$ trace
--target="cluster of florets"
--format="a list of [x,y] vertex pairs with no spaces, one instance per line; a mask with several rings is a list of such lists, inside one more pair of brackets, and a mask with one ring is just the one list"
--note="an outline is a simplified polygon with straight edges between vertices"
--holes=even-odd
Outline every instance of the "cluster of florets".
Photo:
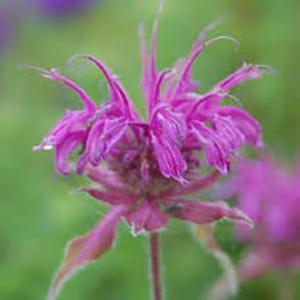
[[[216,171],[207,178],[216,178],[215,174],[228,172],[231,158],[242,145],[261,146],[261,131],[259,123],[248,113],[241,108],[221,105],[222,100],[230,95],[231,88],[246,80],[263,76],[259,66],[244,63],[242,67],[216,85],[209,91],[202,95],[197,93],[199,86],[192,78],[192,64],[204,48],[219,38],[205,42],[206,31],[200,34],[188,57],[179,61],[172,69],[157,70],[156,61],[156,42],[157,20],[156,20],[152,37],[150,56],[147,53],[143,27],[140,32],[143,72],[142,85],[148,112],[148,120],[143,120],[138,114],[125,90],[116,76],[100,60],[88,55],[76,55],[72,60],[79,57],[84,58],[95,64],[104,75],[108,83],[110,92],[110,100],[99,106],[90,99],[86,92],[55,70],[42,71],[43,76],[63,83],[75,91],[80,97],[85,107],[79,111],[67,111],[64,116],[45,137],[40,145],[35,150],[49,149],[54,148],[56,169],[63,175],[67,175],[71,170],[69,158],[75,149],[79,150],[75,169],[78,174],[86,173],[94,180],[105,186],[102,182],[106,176],[123,187],[121,196],[115,198],[122,199],[128,194],[131,201],[143,206],[146,201],[151,202],[150,216],[155,202],[155,212],[160,211],[160,205],[168,203],[171,197],[181,195],[180,189],[184,195],[191,186],[199,185],[198,170],[204,163]],[[134,219],[129,222],[137,229],[153,230],[163,227],[167,219],[162,212],[155,225],[140,224]],[[95,197],[96,193],[94,189],[83,189]],[[116,204],[111,199],[104,200],[102,194],[101,200]],[[110,183],[106,181],[107,186],[112,187]],[[191,192],[195,192],[195,188],[191,188]],[[163,195],[168,195],[169,200]]]
[[255,225],[253,231],[241,226],[238,231],[239,237],[247,241],[251,244],[252,248],[249,255],[244,258],[241,265],[241,277],[244,279],[264,272],[276,267],[280,268],[299,269],[300,265],[300,191],[299,187],[300,181],[299,165],[292,173],[279,166],[272,158],[264,158],[257,161],[250,161],[244,160],[239,163],[236,174],[232,182],[228,186],[231,191],[239,198],[239,207],[254,221]]
[[[198,224],[211,223],[224,217],[237,221],[251,223],[248,217],[236,208],[230,208],[223,202],[191,201],[184,196],[196,193],[212,184],[218,177],[220,173],[228,173],[230,166],[230,161],[241,146],[247,145],[258,147],[262,145],[260,125],[251,115],[241,108],[221,105],[222,100],[230,95],[231,88],[249,79],[262,77],[263,72],[260,66],[245,63],[237,70],[204,94],[198,94],[199,84],[192,79],[192,66],[196,58],[207,46],[220,39],[231,39],[227,37],[219,37],[205,42],[207,30],[200,34],[187,57],[178,61],[173,68],[158,70],[156,62],[156,42],[158,19],[155,20],[149,55],[147,50],[143,27],[140,28],[141,51],[143,71],[142,84],[148,115],[146,121],[140,117],[128,95],[117,77],[100,60],[88,55],[77,55],[71,59],[70,63],[76,58],[84,58],[96,65],[106,79],[109,87],[109,100],[101,105],[96,105],[89,97],[86,92],[55,69],[48,71],[39,69],[44,77],[61,82],[69,87],[80,96],[84,108],[78,111],[68,110],[63,117],[45,137],[42,142],[35,150],[55,149],[55,168],[63,175],[67,175],[72,171],[85,175],[101,186],[81,189],[111,206],[108,213],[91,232],[72,241],[68,249],[64,263],[59,270],[50,293],[50,300],[54,298],[63,281],[77,268],[97,258],[112,245],[116,226],[122,218],[126,219],[135,234],[144,231],[153,231],[163,228],[171,217]],[[205,175],[198,174],[204,164],[212,171]],[[70,158],[76,152],[75,164],[70,162]]]
[[[100,106],[94,104],[85,92],[71,81],[58,73],[55,69],[43,73],[44,77],[63,82],[79,94],[86,108],[80,111],[67,111],[65,115],[47,135],[41,144],[35,150],[56,148],[56,168],[61,174],[66,175],[70,173],[69,156],[79,146],[80,150],[76,171],[80,174],[88,167],[97,167],[104,161],[120,174],[125,173],[122,179],[127,180],[127,171],[133,171],[138,179],[146,184],[159,176],[174,180],[183,184],[188,182],[190,171],[194,171],[204,162],[200,160],[200,153],[204,153],[208,166],[218,169],[222,173],[228,172],[231,158],[241,145],[261,146],[260,128],[259,123],[243,109],[231,106],[221,106],[220,101],[227,96],[231,88],[242,81],[252,78],[257,78],[262,75],[257,66],[245,64],[233,74],[219,83],[210,91],[204,95],[196,94],[196,85],[191,79],[191,69],[192,63],[196,57],[205,46],[203,33],[193,48],[189,57],[171,70],[157,71],[153,59],[153,52],[149,64],[144,60],[144,88],[149,114],[148,121],[142,120],[134,108],[124,89],[115,75],[110,72],[100,61],[90,56],[82,56],[96,64],[104,74],[110,86],[110,101]],[[160,92],[163,83],[165,87],[164,92]]]

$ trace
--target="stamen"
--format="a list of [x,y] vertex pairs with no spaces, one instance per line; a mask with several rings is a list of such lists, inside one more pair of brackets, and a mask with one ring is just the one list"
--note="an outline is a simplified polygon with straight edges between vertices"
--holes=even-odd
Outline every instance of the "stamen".
[[31,69],[37,71],[40,75],[44,76],[43,75],[49,74],[49,71],[40,67],[39,67],[32,65],[18,65],[18,67],[26,69]]
[[262,65],[256,65],[256,66],[263,74],[276,76],[277,74],[278,76],[278,71],[273,68],[272,66],[268,65],[260,64]]
[[234,104],[235,102],[238,106],[243,107],[243,106],[240,99],[237,97],[233,95],[228,93],[226,96],[228,98],[234,101]]
[[217,41],[222,40],[226,40],[230,41],[234,43],[237,49],[240,47],[240,43],[234,38],[229,36],[220,36],[213,38],[204,43],[204,47],[206,47],[216,42]]

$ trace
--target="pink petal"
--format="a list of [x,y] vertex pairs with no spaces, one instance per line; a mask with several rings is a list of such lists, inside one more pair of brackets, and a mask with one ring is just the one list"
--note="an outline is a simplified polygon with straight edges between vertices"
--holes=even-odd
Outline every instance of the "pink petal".
[[138,32],[140,44],[141,59],[142,71],[142,90],[143,90],[147,93],[149,90],[149,85],[148,87],[149,81],[149,75],[148,56],[146,43],[145,34],[145,30],[143,24],[140,24],[139,27]]
[[67,248],[64,260],[56,274],[48,295],[48,300],[55,300],[64,283],[77,271],[81,268],[97,259],[108,250],[111,248],[115,237],[115,230],[120,219],[126,211],[125,206],[118,206],[111,209],[105,217],[88,233],[82,236],[76,238],[70,242]]
[[167,178],[172,178],[183,184],[187,182],[181,175],[187,170],[187,165],[185,160],[177,145],[171,140],[166,140],[164,141],[159,139],[153,135],[152,138],[152,142],[157,160],[160,168],[161,173]]
[[188,183],[184,185],[179,186],[175,189],[173,188],[168,191],[163,192],[159,194],[159,197],[177,197],[194,193],[197,193],[209,187],[214,184],[219,177],[220,176],[220,172],[216,170],[209,174],[202,176],[198,178],[195,178]]
[[55,153],[55,164],[57,171],[61,173],[63,175],[68,175],[70,171],[69,166],[69,158],[72,153],[77,146],[81,144],[84,139],[85,135],[86,134],[82,131],[78,131],[80,132],[75,132],[71,133],[65,138],[63,142],[57,145]]
[[177,85],[174,90],[172,97],[175,97],[179,95],[184,93],[193,92],[198,88],[198,84],[196,84],[192,80],[192,72],[191,74],[192,67],[196,59],[202,51],[204,48],[204,39],[206,35],[206,33],[204,32],[200,34],[192,48],[191,52],[188,57],[185,61],[180,70],[180,76]]
[[203,122],[194,121],[193,124],[194,132],[202,146],[203,146],[206,160],[209,166],[215,167],[222,173],[227,173],[229,169],[229,164],[230,154],[232,154],[232,150],[224,137],[220,136],[218,132],[214,129],[209,127]]
[[97,166],[101,160],[105,158],[110,152],[114,146],[123,136],[126,131],[127,127],[124,118],[116,118],[111,120],[109,119],[106,120],[100,119],[96,122],[90,132],[87,140],[85,154],[88,158],[91,163],[95,166]]
[[111,98],[113,102],[120,106],[120,107],[123,111],[124,115],[125,115],[130,118],[136,116],[136,113],[128,96],[125,91],[123,87],[117,78],[117,76],[110,71],[102,62],[96,58],[92,56],[83,54],[73,56],[70,60],[70,62],[74,60],[75,58],[79,57],[84,58],[90,61],[96,65],[98,67],[105,77],[107,81],[110,88]]
[[201,225],[202,224],[210,223],[214,222],[223,218],[228,218],[234,221],[248,224],[252,226],[252,222],[243,212],[236,208],[232,208],[228,207],[225,202],[214,202],[216,203],[201,201],[194,201],[182,199],[179,200],[175,199],[165,199],[166,210],[167,214],[172,217],[187,221]]
[[168,69],[166,69],[159,72],[153,85],[152,85],[149,97],[149,112],[151,113],[155,108],[157,106],[161,99],[160,93],[161,87],[163,84],[165,80],[167,75],[172,71]]
[[43,75],[44,77],[63,82],[65,84],[78,94],[81,98],[81,99],[87,110],[93,112],[96,110],[96,106],[91,100],[85,91],[78,86],[73,82],[67,78],[59,74],[56,69],[51,69],[49,73],[50,74]]
[[105,124],[104,133],[102,138],[103,142],[99,144],[101,156],[105,157],[110,154],[110,153],[113,148],[124,135],[127,130],[127,125],[123,118],[117,119],[110,122],[106,122]]
[[244,63],[242,67],[226,78],[222,81],[215,85],[213,89],[204,95],[199,97],[191,106],[189,111],[187,115],[187,119],[189,120],[196,117],[197,113],[210,114],[216,111],[221,100],[227,96],[229,91],[235,86],[246,80],[260,78],[263,74],[263,72],[259,70],[257,66],[245,63]]
[[180,150],[180,146],[185,139],[187,128],[182,115],[171,111],[166,107],[156,109],[152,116],[151,125],[151,139],[154,150],[161,172],[165,177],[174,179],[182,183],[187,182],[181,175],[187,170],[187,164]]
[[101,137],[103,133],[105,121],[103,118],[101,118],[95,122],[89,133],[86,144],[84,156],[86,156],[89,161],[94,165],[96,165],[99,163],[99,159],[95,159],[100,156],[98,154],[99,150],[99,146],[101,139]]
[[83,192],[86,192],[93,197],[97,199],[113,205],[127,204],[128,205],[132,204],[137,200],[137,196],[133,194],[120,194],[103,191],[99,190],[100,189],[88,188],[84,188],[79,191]]
[[136,235],[143,231],[152,231],[160,229],[166,226],[168,219],[167,215],[161,212],[160,208],[158,203],[151,200],[145,200],[143,204],[134,211],[127,215],[126,219],[130,226],[132,226],[133,232]]
[[261,137],[261,131],[259,123],[247,112],[239,108],[227,106],[225,107],[220,107],[215,114],[206,120],[201,121],[193,120],[190,124],[191,128],[193,128],[195,134],[204,149],[205,157],[209,165],[217,168],[221,172],[226,174],[229,170],[231,157],[235,155],[240,147],[245,145],[258,146],[262,146]]
[[106,189],[109,190],[113,190],[114,192],[121,193],[129,194],[130,192],[128,188],[117,179],[114,173],[107,170],[104,170],[98,167],[89,167],[91,168],[87,168],[86,173],[89,178],[93,181],[101,185]]
[[166,73],[165,71],[161,72],[158,71],[156,58],[157,40],[157,36],[159,21],[160,14],[162,13],[163,7],[165,3],[165,0],[161,0],[153,26],[151,40],[150,50],[150,54],[148,55],[146,46],[144,29],[142,25],[139,28],[140,45],[141,51],[143,75],[142,76],[142,86],[145,97],[147,104],[149,115],[151,113],[155,106],[159,98],[160,88]]
[[228,106],[224,106],[218,110],[218,113],[223,116],[230,116],[237,129],[245,136],[245,141],[249,144],[257,147],[261,147],[263,144],[261,134],[261,127],[257,120],[250,114],[244,110],[236,107]]
[[208,26],[198,37],[196,41],[193,45],[192,49],[187,59],[179,61],[175,66],[175,70],[178,65],[180,74],[179,78],[172,94],[170,94],[170,90],[168,85],[169,92],[168,90],[168,97],[175,98],[183,94],[189,93],[196,92],[199,87],[200,86],[198,82],[192,80],[192,67],[195,61],[199,55],[205,48],[207,46],[219,40],[225,39],[232,41],[235,43],[237,42],[234,39],[226,36],[220,36],[213,39],[209,41],[205,42],[206,35],[210,31],[219,23],[217,22]]
[[85,129],[88,121],[92,116],[93,114],[85,110],[77,111],[73,111],[67,110],[62,118],[56,123],[51,131],[49,131],[43,139],[41,144],[33,148],[34,151],[47,150],[51,149],[64,141],[65,139],[75,126],[77,132],[79,128]]
[[226,78],[215,86],[216,89],[220,89],[223,91],[228,91],[233,87],[238,84],[242,82],[250,79],[254,79],[262,77],[263,73],[259,70],[257,66],[255,65],[244,63],[242,67]]

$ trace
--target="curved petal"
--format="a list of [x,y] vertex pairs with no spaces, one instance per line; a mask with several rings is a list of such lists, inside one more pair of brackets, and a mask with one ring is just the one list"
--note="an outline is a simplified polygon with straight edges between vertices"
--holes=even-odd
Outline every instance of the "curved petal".
[[78,55],[80,58],[80,56],[87,59],[96,65],[104,75],[109,85],[113,102],[120,106],[124,114],[124,117],[132,118],[136,118],[137,114],[134,109],[131,101],[125,91],[125,90],[115,74],[111,73],[110,71],[101,61],[94,57],[89,55]]
[[167,75],[170,74],[171,70],[170,69],[166,69],[159,72],[153,85],[152,85],[149,97],[149,111],[150,115],[151,113],[155,108],[158,104],[161,99],[160,94],[161,86],[162,86]]
[[67,110],[62,118],[54,125],[53,129],[46,134],[43,139],[41,143],[33,148],[34,151],[49,150],[56,146],[64,141],[73,128],[77,128],[74,130],[78,131],[79,128],[86,129],[88,121],[92,116],[92,114],[86,110],[77,111],[73,111]]
[[250,114],[244,110],[240,108],[231,106],[224,106],[219,109],[218,112],[221,116],[230,116],[232,121],[237,129],[244,135],[245,139],[245,141],[249,144],[257,147],[261,147],[263,144],[261,134],[261,127],[257,120]]
[[[217,41],[222,40],[228,40],[238,44],[235,39],[227,36],[220,36],[212,39],[206,42],[205,41],[208,32],[215,28],[219,22],[216,22],[209,25],[204,31],[200,33],[196,41],[193,45],[192,49],[189,55],[186,59],[181,60],[175,65],[175,69],[179,69],[178,70],[180,74],[177,80],[170,80],[166,90],[168,90],[167,97],[172,99],[177,97],[183,94],[194,92],[196,92],[200,85],[197,81],[192,80],[192,67],[195,61],[199,55],[208,45],[212,44]],[[178,81],[174,88],[171,94],[171,85],[174,84],[174,81]]]
[[146,45],[144,28],[142,23],[139,27],[139,36],[141,53],[142,65],[142,87],[146,102],[149,115],[151,115],[151,113],[157,104],[158,100],[159,100],[160,88],[164,80],[165,75],[170,72],[169,70],[165,71],[159,72],[157,65],[156,53],[157,47],[157,35],[159,22],[159,18],[163,10],[164,5],[167,0],[160,0],[160,2],[153,25],[151,39],[150,49],[150,53],[148,54]]
[[225,173],[229,172],[231,156],[234,156],[240,147],[246,145],[250,145],[258,147],[262,145],[261,138],[261,131],[259,123],[249,114],[242,109],[228,106],[229,107],[223,107],[218,109],[218,113],[214,114],[211,118],[205,121],[199,121],[195,120],[189,124],[199,141],[203,147],[206,159],[210,167],[211,166],[215,166],[220,172]]
[[201,96],[199,96],[197,100],[193,102],[187,114],[187,119],[190,120],[197,118],[197,113],[209,115],[217,111],[221,100],[228,96],[229,91],[235,86],[241,83],[246,80],[259,78],[263,76],[263,72],[259,70],[258,66],[245,63],[244,62],[243,66],[222,81],[215,85],[213,89],[207,93]]
[[252,226],[252,221],[240,210],[236,208],[231,208],[224,202],[215,202],[195,201],[184,199],[165,199],[164,203],[166,207],[166,213],[170,216],[179,219],[191,222],[199,225],[214,222],[223,218],[228,218],[234,221],[238,222],[245,223]]
[[161,173],[168,178],[173,178],[182,183],[186,183],[186,181],[181,175],[187,170],[187,164],[180,150],[180,147],[185,138],[187,129],[182,115],[173,112],[167,107],[163,107],[157,109],[153,114],[151,122],[151,140]]
[[77,146],[81,144],[84,139],[86,135],[84,131],[78,131],[80,132],[75,132],[71,133],[65,138],[63,142],[57,145],[55,151],[55,164],[57,171],[61,173],[63,175],[68,175],[70,171],[69,168],[69,158],[71,154]]
[[181,62],[180,75],[176,85],[173,92],[171,96],[172,98],[176,97],[181,94],[186,93],[193,92],[197,90],[199,86],[199,85],[192,80],[192,67],[196,59],[202,51],[204,48],[204,39],[206,35],[205,31],[199,35],[199,36],[193,46],[188,58],[184,61],[184,63]]
[[215,86],[215,89],[219,89],[223,91],[228,91],[236,85],[246,80],[259,78],[263,76],[263,72],[259,70],[259,68],[255,65],[244,63],[241,68],[240,68]]
[[101,141],[101,137],[103,134],[103,132],[105,124],[105,120],[102,118],[95,122],[89,133],[86,144],[84,156],[86,156],[88,161],[90,161],[93,165],[97,165],[99,163],[99,159],[96,158],[99,157],[99,145]]
[[79,95],[83,103],[88,111],[95,112],[96,110],[96,106],[92,101],[84,90],[78,86],[73,82],[67,78],[59,74],[56,69],[52,68],[48,74],[44,74],[43,77],[52,79],[53,80],[61,81],[62,82],[69,87],[75,92]]
[[90,167],[92,168],[87,168],[86,173],[87,175],[92,181],[97,183],[104,187],[104,188],[108,190],[112,190],[120,194],[125,193],[125,194],[129,194],[130,193],[129,189],[125,185],[120,182],[113,172],[99,168],[100,167]]
[[113,147],[123,136],[127,129],[127,124],[123,118],[117,118],[112,120],[106,119],[108,120],[99,119],[94,125],[90,132],[87,140],[85,154],[90,162],[95,166],[99,164],[99,162],[109,154]]
[[133,194],[120,194],[104,191],[98,190],[100,189],[90,188],[84,188],[79,190],[79,191],[83,192],[87,192],[90,196],[104,202],[114,205],[128,205],[132,204],[137,200],[137,196]]
[[69,244],[66,251],[63,263],[58,270],[55,276],[48,295],[48,300],[55,300],[64,283],[78,270],[88,264],[94,261],[111,248],[115,237],[115,230],[120,219],[126,212],[126,207],[122,206],[118,206],[111,209],[108,213],[91,231],[84,235],[73,239]]
[[187,165],[185,160],[178,147],[178,145],[171,140],[164,141],[160,139],[153,135],[152,138],[152,142],[161,173],[167,178],[172,178],[183,184],[187,182],[181,175],[187,170]]
[[178,186],[176,189],[172,188],[159,194],[159,197],[177,197],[190,194],[197,193],[213,185],[219,177],[220,176],[220,172],[216,170],[211,173],[194,179],[192,180],[188,183],[184,185]]
[[209,166],[215,167],[222,173],[227,173],[229,169],[229,156],[232,152],[226,139],[221,136],[219,136],[216,130],[207,126],[204,122],[199,122],[193,121],[193,129],[195,134],[203,147],[206,160]]

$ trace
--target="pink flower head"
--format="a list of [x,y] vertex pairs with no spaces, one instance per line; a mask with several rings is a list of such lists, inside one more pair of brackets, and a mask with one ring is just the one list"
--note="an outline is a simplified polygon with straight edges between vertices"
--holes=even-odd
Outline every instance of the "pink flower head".
[[246,228],[242,227],[238,234],[243,238],[248,240],[252,246],[253,250],[251,254],[242,261],[242,276],[247,277],[256,275],[272,268],[278,267],[283,268],[300,269],[300,263],[300,176],[299,167],[292,173],[287,172],[272,159],[265,158],[258,161],[243,161],[239,164],[234,182],[235,190],[239,197],[240,203],[239,207],[254,221],[255,225],[254,230],[250,231]]
[[[79,111],[67,111],[64,116],[45,137],[40,145],[33,149],[38,150],[54,148],[56,169],[64,176],[72,171],[86,175],[99,186],[81,189],[95,198],[110,205],[110,209],[106,217],[89,233],[76,239],[69,245],[64,263],[59,270],[50,292],[50,300],[54,298],[61,285],[77,268],[97,258],[112,245],[116,226],[121,218],[125,219],[135,234],[146,231],[150,232],[164,228],[171,217],[198,224],[211,223],[224,217],[247,223],[252,222],[239,209],[229,207],[223,202],[205,202],[188,200],[186,196],[197,192],[209,186],[218,178],[219,174],[228,172],[231,158],[242,145],[261,146],[261,131],[259,123],[243,109],[231,106],[221,106],[222,100],[227,97],[234,86],[249,79],[262,77],[260,66],[245,64],[231,75],[217,84],[209,91],[203,95],[197,93],[198,84],[192,80],[192,65],[199,54],[214,40],[205,42],[207,31],[201,33],[188,56],[180,61],[171,69],[159,70],[156,63],[157,18],[154,24],[149,55],[146,46],[143,27],[139,27],[142,59],[142,87],[148,112],[148,120],[143,120],[138,114],[117,76],[110,71],[100,60],[88,55],[78,55],[72,58],[70,62],[79,57],[86,59],[94,64],[106,78],[110,91],[109,101],[97,106],[82,89],[53,69],[49,72],[42,71],[42,76],[64,83],[80,96],[84,108]],[[199,169],[206,162],[212,171],[208,174],[199,176]],[[78,148],[74,168],[70,163],[70,156]],[[200,158],[203,152],[205,159]]]

